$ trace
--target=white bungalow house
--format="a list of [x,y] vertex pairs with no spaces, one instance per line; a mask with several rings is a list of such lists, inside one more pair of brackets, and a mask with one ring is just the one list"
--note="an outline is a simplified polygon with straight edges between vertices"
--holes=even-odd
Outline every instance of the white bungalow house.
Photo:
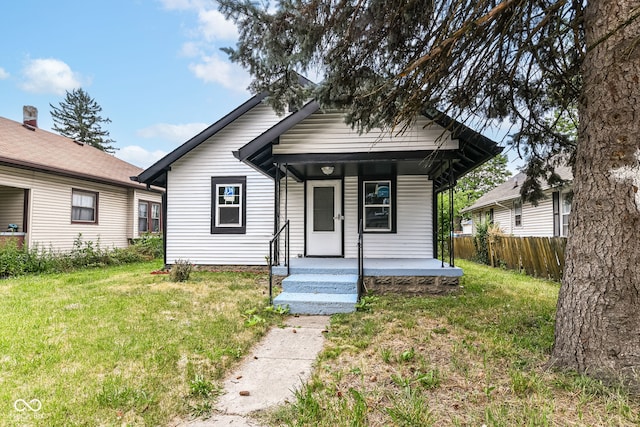
[[299,110],[279,117],[264,101],[265,93],[253,97],[140,174],[136,181],[167,188],[167,215],[165,223],[166,264],[170,265],[181,259],[200,265],[233,265],[270,266],[272,274],[287,276],[282,283],[284,292],[277,297],[275,303],[289,305],[292,312],[327,313],[352,310],[363,284],[379,290],[436,290],[456,285],[462,270],[436,258],[437,195],[451,188],[456,179],[502,151],[494,142],[441,114],[423,114],[409,131],[399,137],[377,130],[360,135],[344,123],[341,113],[324,111],[313,100]]
[[163,191],[130,181],[130,176],[142,173],[141,169],[102,151],[37,127],[37,109],[25,106],[23,123],[0,117],[0,240],[15,240],[20,245],[48,250],[67,251],[73,248],[74,242],[81,234],[83,241],[99,242],[102,248],[126,247],[131,239],[144,232],[161,231]]
[[571,211],[571,194],[573,176],[569,167],[565,166],[556,167],[556,173],[568,183],[560,187],[551,187],[544,183],[542,188],[545,198],[536,205],[529,203],[523,203],[520,194],[521,186],[527,176],[521,172],[482,196],[471,206],[462,211],[471,217],[474,234],[478,224],[489,222],[496,224],[505,234],[516,236],[552,237],[567,236],[569,218]]

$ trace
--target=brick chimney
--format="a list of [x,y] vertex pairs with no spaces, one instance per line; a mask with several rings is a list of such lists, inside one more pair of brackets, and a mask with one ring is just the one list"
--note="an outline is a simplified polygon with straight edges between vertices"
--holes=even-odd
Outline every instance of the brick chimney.
[[37,128],[37,121],[38,111],[36,107],[32,106],[23,106],[23,124],[28,127]]

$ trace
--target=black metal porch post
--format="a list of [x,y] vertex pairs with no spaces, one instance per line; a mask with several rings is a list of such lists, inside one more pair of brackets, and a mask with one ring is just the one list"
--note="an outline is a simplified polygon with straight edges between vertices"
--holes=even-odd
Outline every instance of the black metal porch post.
[[[274,229],[273,233],[275,237],[279,230],[279,214],[280,192],[280,164],[276,162],[276,166],[274,182]],[[272,265],[279,265],[279,238],[275,243],[274,253],[273,255],[274,259],[270,261]]]
[[[444,194],[444,190],[440,194],[440,206],[439,210],[440,216],[440,247],[441,267],[444,268],[444,255],[445,257],[444,248],[444,226],[445,222],[444,213],[444,200],[443,198]],[[441,171],[442,167],[443,162],[441,164]]]
[[455,240],[453,235],[454,231],[454,221],[455,219],[453,215],[454,213],[454,179],[452,167],[452,162],[449,158],[449,214],[450,222],[449,237],[450,241],[449,250],[449,261],[450,267],[454,267],[455,260],[454,249]]

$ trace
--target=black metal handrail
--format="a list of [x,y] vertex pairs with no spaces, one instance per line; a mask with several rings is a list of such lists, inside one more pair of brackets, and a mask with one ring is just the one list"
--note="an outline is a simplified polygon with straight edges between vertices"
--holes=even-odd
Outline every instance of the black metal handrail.
[[362,297],[364,286],[364,258],[363,235],[363,219],[361,219],[359,223],[358,234],[358,296],[358,301]]
[[269,278],[269,304],[273,305],[273,294],[272,290],[273,280],[273,272],[272,267],[278,265],[280,260],[280,236],[286,228],[285,239],[285,262],[284,264],[287,268],[287,276],[290,272],[289,260],[290,262],[290,253],[289,242],[290,238],[289,225],[289,219],[285,223],[269,242],[269,256],[268,260]]

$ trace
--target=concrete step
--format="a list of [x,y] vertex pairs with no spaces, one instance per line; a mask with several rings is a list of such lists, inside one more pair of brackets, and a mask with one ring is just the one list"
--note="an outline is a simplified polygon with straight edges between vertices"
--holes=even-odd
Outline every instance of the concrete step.
[[350,294],[357,293],[357,288],[358,276],[349,274],[347,275],[325,274],[294,274],[284,279],[282,282],[283,291],[293,293],[321,293],[344,294]]
[[272,267],[272,271],[274,275],[286,276],[288,274],[292,275],[295,274],[333,274],[337,275],[348,274],[358,274],[358,270],[357,265],[353,266],[348,266],[330,265],[325,266],[321,265],[295,266],[291,266],[287,274],[287,267],[282,265]]
[[329,315],[339,313],[350,313],[355,311],[355,305],[357,301],[357,293],[353,294],[312,293],[298,293],[282,292],[273,301],[274,306],[288,306],[291,314],[324,315]]

